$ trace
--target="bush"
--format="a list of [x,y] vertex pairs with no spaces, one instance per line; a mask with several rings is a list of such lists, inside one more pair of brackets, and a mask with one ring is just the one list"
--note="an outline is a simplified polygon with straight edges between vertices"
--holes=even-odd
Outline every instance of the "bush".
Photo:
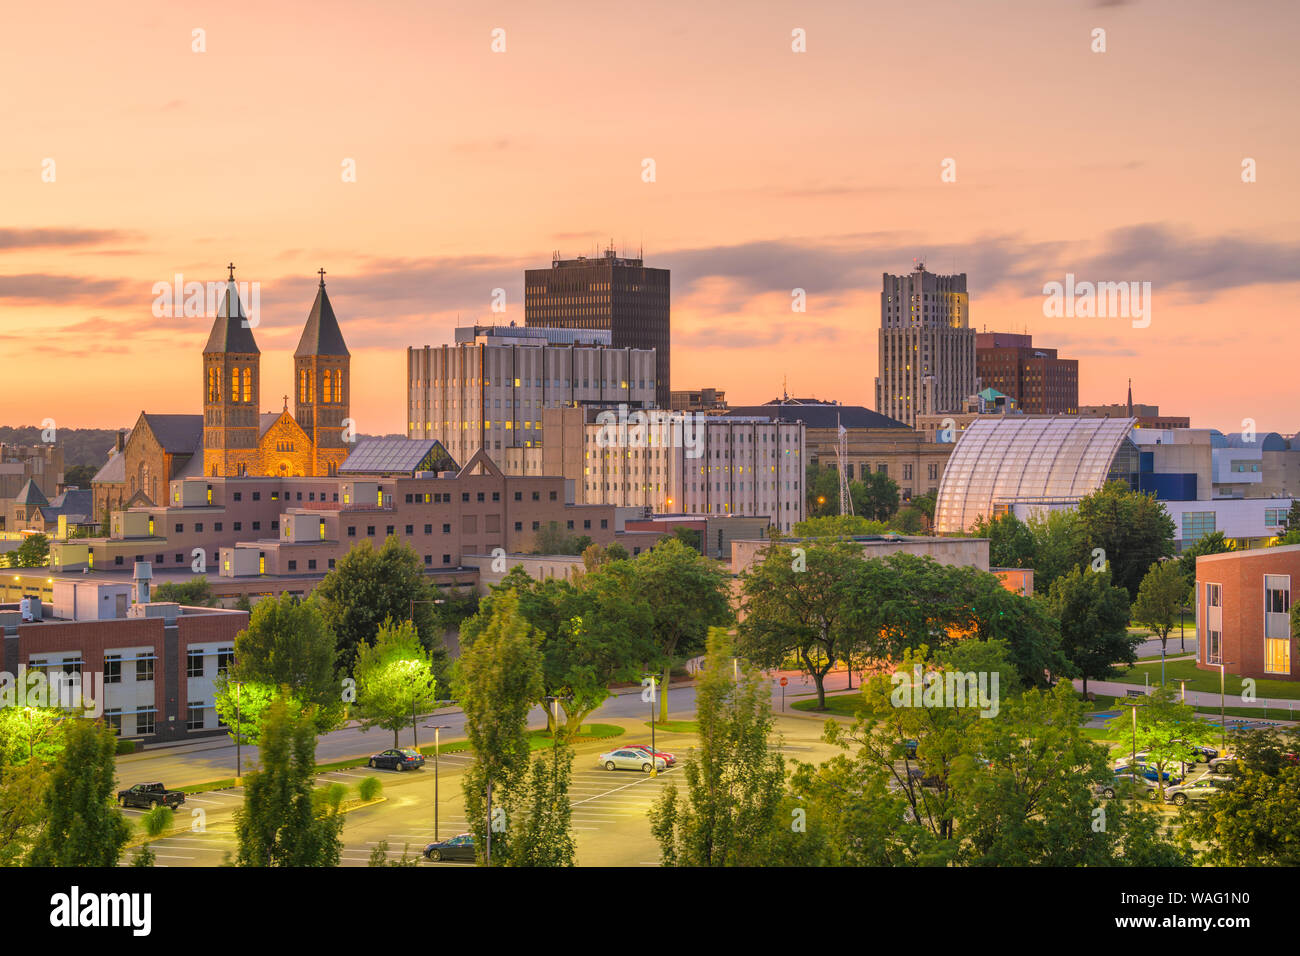
[[361,800],[368,802],[377,798],[382,792],[382,783],[376,776],[369,776],[362,779],[358,785],[358,792]]
[[169,807],[157,805],[144,813],[141,819],[141,824],[146,833],[151,837],[158,837],[172,826],[175,816],[174,811]]
[[156,859],[155,855],[147,843],[139,848],[130,865],[133,867],[154,867]]
[[118,739],[116,742],[116,755],[133,754],[136,749],[136,741],[127,739]]

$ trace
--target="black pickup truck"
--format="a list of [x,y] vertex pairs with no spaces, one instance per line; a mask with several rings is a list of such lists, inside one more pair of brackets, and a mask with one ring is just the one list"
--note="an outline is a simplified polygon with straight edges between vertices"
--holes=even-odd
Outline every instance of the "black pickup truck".
[[118,792],[118,804],[122,806],[149,809],[155,806],[162,805],[175,809],[185,802],[185,794],[180,791],[168,791],[162,783],[145,783]]

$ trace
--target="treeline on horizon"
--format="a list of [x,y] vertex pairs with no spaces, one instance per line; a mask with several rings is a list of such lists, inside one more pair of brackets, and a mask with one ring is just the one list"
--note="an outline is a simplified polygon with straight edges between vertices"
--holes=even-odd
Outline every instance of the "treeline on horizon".
[[[116,440],[118,428],[69,428],[57,427],[56,432],[56,444],[63,448],[65,470],[78,466],[91,466],[98,470],[107,460]],[[42,427],[38,425],[0,426],[0,443],[20,445],[42,445]],[[358,442],[378,437],[389,438],[405,438],[403,434],[392,433],[383,435],[358,434]],[[133,423],[122,426],[126,431],[130,431]]]

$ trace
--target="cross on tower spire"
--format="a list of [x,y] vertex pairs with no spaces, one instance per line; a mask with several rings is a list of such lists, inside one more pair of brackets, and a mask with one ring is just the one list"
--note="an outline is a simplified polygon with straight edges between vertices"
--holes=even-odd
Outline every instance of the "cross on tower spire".
[[235,267],[232,261],[231,263],[228,264],[229,274],[229,279],[233,280],[233,275]]
[[320,281],[320,287],[324,288],[324,277],[326,273],[324,269],[322,268],[318,270],[318,272],[321,278]]

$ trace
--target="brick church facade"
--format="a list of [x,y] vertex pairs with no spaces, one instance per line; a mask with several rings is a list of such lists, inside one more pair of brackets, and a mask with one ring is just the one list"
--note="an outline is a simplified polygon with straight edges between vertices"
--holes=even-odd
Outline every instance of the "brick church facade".
[[130,434],[92,481],[97,519],[107,510],[140,505],[164,506],[169,482],[177,478],[257,476],[318,477],[334,475],[352,448],[344,439],[350,408],[350,356],[325,288],[323,269],[317,294],[294,354],[295,404],[290,412],[287,397],[281,412],[260,412],[260,352],[240,300],[232,272],[202,355],[203,415],[164,415],[142,412]]

